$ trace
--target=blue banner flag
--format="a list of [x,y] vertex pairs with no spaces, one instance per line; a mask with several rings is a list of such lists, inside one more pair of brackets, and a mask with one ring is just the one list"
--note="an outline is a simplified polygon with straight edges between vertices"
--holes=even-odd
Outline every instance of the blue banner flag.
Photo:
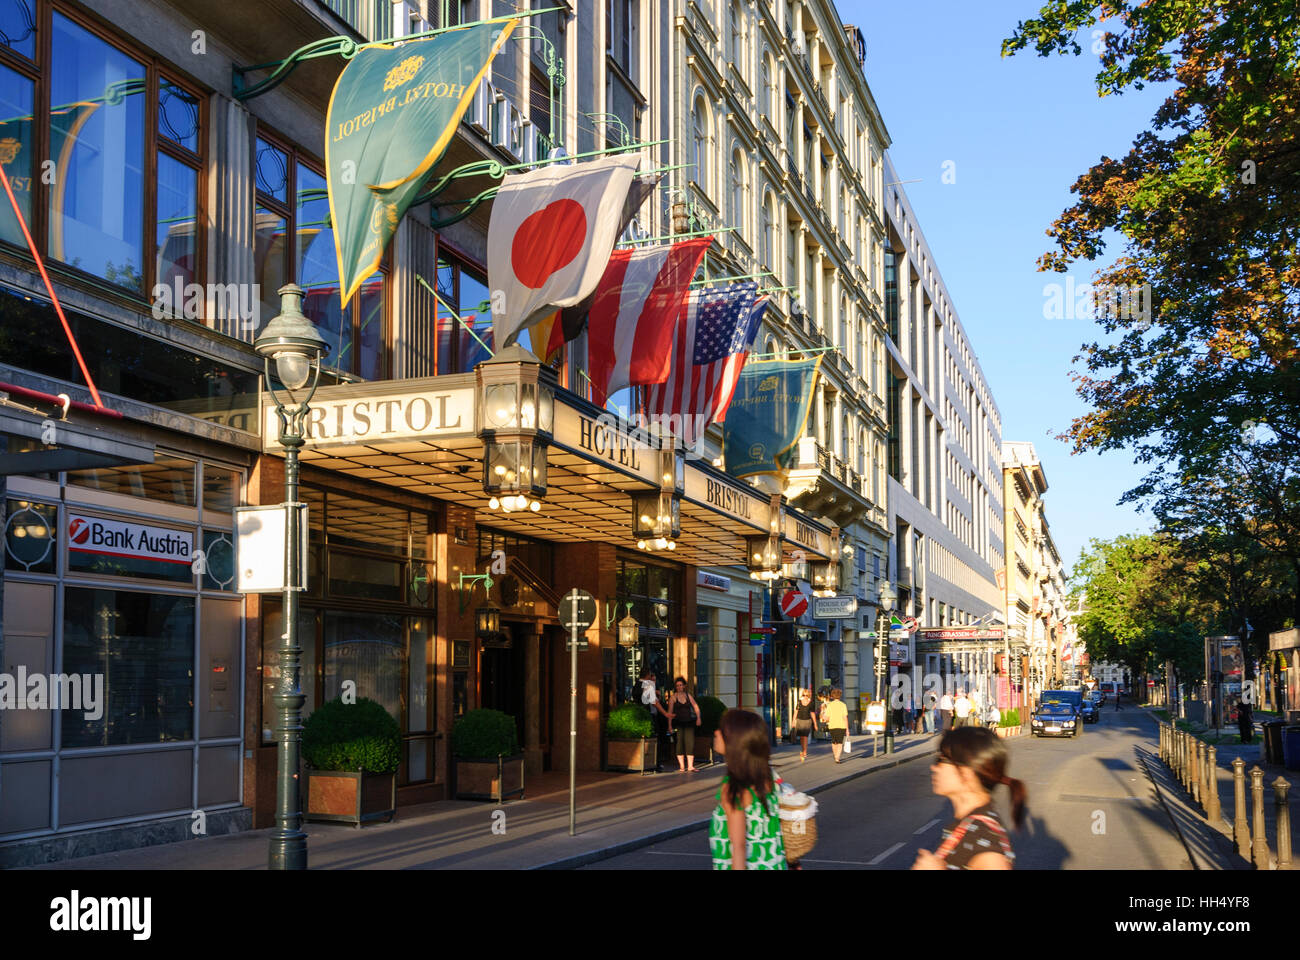
[[759,475],[785,476],[796,455],[796,445],[803,435],[812,406],[816,381],[822,356],[796,361],[749,361],[742,370],[724,422],[724,455],[726,472],[738,478]]

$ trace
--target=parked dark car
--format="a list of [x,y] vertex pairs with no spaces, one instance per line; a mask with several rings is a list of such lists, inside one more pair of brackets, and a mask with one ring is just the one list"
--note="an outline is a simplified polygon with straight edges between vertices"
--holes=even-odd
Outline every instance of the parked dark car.
[[1098,687],[1092,691],[1090,695],[1095,704],[1100,708],[1105,705],[1106,697],[1105,692]]
[[1082,727],[1082,721],[1073,705],[1065,702],[1046,702],[1041,704],[1033,714],[1031,720],[1031,730],[1034,736],[1054,736],[1077,737]]
[[1083,722],[1088,723],[1096,723],[1099,719],[1100,713],[1097,702],[1090,697],[1085,697],[1082,702],[1080,708],[1080,715]]

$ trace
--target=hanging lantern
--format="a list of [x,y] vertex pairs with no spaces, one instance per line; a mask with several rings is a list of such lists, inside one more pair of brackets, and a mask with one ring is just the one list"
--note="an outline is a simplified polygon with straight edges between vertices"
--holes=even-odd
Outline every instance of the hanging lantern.
[[477,366],[476,432],[483,441],[483,490],[489,495],[488,508],[508,513],[524,511],[539,512],[547,490],[547,455],[554,424],[555,372],[519,345],[512,345]]
[[628,647],[635,646],[639,641],[640,624],[629,614],[618,622],[618,642],[621,646]]

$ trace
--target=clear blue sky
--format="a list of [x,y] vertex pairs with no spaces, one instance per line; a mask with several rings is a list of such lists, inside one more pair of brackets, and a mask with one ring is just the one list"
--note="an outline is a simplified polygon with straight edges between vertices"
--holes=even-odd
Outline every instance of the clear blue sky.
[[[1067,275],[1036,272],[1036,259],[1052,246],[1044,231],[1072,201],[1071,184],[1103,155],[1123,156],[1137,133],[1147,128],[1164,91],[1150,90],[1099,99],[1094,83],[1099,59],[1091,53],[1092,36],[1079,36],[1082,56],[1040,58],[1031,50],[1003,60],[1000,42],[1040,8],[1033,0],[914,0],[890,4],[879,0],[839,0],[842,21],[862,28],[868,51],[864,70],[893,142],[889,150],[901,180],[923,179],[904,186],[1003,418],[1003,440],[1034,442],[1047,476],[1046,515],[1064,564],[1070,569],[1088,539],[1150,529],[1151,518],[1116,502],[1143,475],[1127,453],[1071,455],[1068,445],[1053,438],[1086,409],[1069,376],[1080,346],[1101,333],[1090,318],[1044,319],[1044,285],[1073,276],[1077,287],[1091,281],[1094,271],[1122,252],[1112,243],[1099,263],[1075,265]],[[943,183],[944,162],[954,162],[955,183]]]

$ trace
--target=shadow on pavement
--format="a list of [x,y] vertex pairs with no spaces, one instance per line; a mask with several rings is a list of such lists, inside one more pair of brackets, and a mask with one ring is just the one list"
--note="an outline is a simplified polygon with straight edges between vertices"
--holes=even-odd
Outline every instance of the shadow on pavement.
[[1017,856],[1015,864],[1018,869],[1051,870],[1060,870],[1071,851],[1056,836],[1049,831],[1044,820],[1029,813],[1020,832],[1012,835],[1013,848]]

